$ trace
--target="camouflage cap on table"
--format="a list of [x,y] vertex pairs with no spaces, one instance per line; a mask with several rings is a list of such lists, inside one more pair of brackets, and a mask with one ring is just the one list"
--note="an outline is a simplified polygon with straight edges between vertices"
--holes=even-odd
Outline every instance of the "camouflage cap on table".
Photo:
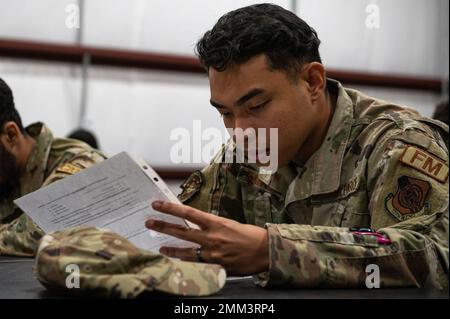
[[[38,280],[48,289],[66,290],[77,295],[86,294],[105,297],[133,298],[144,292],[155,291],[176,295],[191,296],[206,296],[217,292],[224,286],[226,278],[226,271],[220,265],[188,262],[170,259],[160,254],[154,253],[137,248],[126,239],[110,231],[92,227],[75,227],[45,235],[40,242],[36,258],[36,272]],[[74,269],[79,271],[79,289],[70,284]]]

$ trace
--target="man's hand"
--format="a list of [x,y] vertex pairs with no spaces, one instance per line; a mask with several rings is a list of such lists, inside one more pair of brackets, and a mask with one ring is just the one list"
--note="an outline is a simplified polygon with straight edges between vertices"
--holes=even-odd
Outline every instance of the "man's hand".
[[[153,219],[149,219],[146,223],[146,228],[199,244],[201,248],[201,257],[205,262],[221,264],[229,275],[236,275],[240,276],[257,274],[268,270],[269,266],[268,237],[267,231],[263,228],[252,225],[248,225],[200,211],[191,207],[167,202],[156,201],[151,204],[154,209],[164,213],[186,219],[199,226],[200,230],[190,228]],[[163,247],[159,251],[167,256],[189,261],[198,261],[197,248],[185,248]]]

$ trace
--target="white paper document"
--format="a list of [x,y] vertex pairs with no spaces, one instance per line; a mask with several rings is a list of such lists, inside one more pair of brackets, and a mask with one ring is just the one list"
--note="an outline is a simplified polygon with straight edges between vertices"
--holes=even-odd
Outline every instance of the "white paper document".
[[121,153],[92,167],[70,176],[24,196],[16,200],[15,204],[27,214],[40,227],[47,233],[75,226],[88,225],[112,230],[126,238],[138,247],[158,253],[160,246],[193,247],[197,245],[195,244],[149,230],[145,227],[145,222],[149,217],[196,228],[196,226],[180,218],[160,213],[151,208],[151,202],[161,200],[179,203],[177,198],[153,169],[142,161],[136,162],[126,153]]

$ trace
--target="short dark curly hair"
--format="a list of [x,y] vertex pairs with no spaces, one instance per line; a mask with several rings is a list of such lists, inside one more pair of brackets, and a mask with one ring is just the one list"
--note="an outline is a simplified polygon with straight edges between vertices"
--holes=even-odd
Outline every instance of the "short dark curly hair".
[[13,95],[12,91],[5,81],[0,77],[0,131],[1,131],[5,123],[10,122],[15,122],[23,134],[25,130],[23,126],[21,118],[18,112],[15,107]]
[[303,20],[290,11],[274,4],[257,4],[238,9],[230,12],[221,17],[212,29],[206,32],[196,45],[196,53],[203,67],[208,71],[211,66],[218,71],[224,71],[229,65],[245,63],[254,56],[261,54],[266,55],[269,61],[269,67],[274,70],[285,70],[289,76],[296,78],[300,68],[304,63],[315,62],[322,63],[319,52],[320,41],[315,30]]

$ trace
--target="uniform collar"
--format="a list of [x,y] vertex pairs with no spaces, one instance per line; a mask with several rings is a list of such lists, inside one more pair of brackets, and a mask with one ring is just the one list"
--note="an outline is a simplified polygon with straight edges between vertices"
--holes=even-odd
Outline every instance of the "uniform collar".
[[21,179],[20,185],[20,196],[30,193],[40,188],[44,182],[46,169],[47,169],[47,163],[53,139],[53,133],[42,123],[37,122],[31,125],[26,128],[27,133],[37,142],[28,160],[25,173]]
[[331,79],[327,79],[327,86],[328,90],[335,90],[338,95],[334,114],[325,138],[321,146],[308,160],[304,166],[296,162],[299,175],[290,186],[288,190],[287,197],[297,200],[301,200],[309,197],[312,195],[318,195],[330,193],[335,191],[340,187],[341,169],[344,155],[349,139],[353,122],[354,122],[352,100],[340,83]]

